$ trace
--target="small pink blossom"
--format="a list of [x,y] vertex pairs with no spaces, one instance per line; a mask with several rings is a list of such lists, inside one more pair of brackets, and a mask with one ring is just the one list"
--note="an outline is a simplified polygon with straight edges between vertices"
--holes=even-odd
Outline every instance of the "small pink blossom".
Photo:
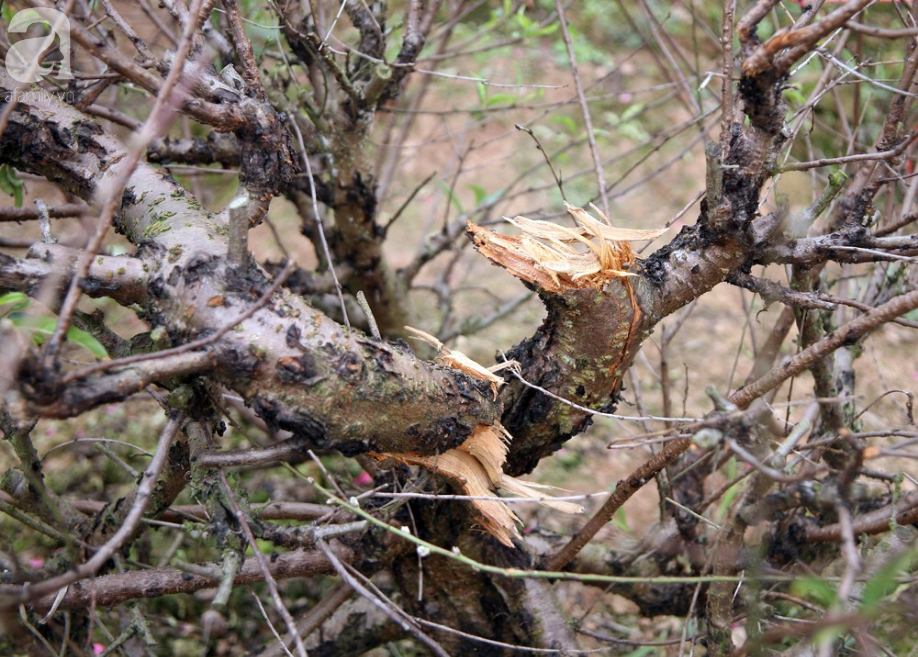
[[34,569],[38,569],[43,567],[45,562],[44,562],[43,558],[38,557],[34,557],[29,560],[30,567]]
[[372,478],[367,471],[363,471],[354,478],[354,483],[359,486],[370,486],[373,482]]
[[102,654],[105,650],[105,646],[100,643],[96,642],[92,644],[93,654],[98,655]]

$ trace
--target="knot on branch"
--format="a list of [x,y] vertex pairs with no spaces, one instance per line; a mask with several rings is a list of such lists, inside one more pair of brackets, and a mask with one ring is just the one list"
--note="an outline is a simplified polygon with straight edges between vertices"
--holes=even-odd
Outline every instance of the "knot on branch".
[[235,133],[239,142],[240,182],[252,196],[260,200],[268,200],[289,184],[300,170],[296,159],[293,155],[291,136],[285,124],[285,116],[266,103],[250,101],[244,103],[247,121]]

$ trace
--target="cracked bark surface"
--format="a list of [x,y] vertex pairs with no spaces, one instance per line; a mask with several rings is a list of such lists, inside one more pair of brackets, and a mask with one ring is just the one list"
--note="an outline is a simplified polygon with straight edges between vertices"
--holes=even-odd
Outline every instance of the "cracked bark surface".
[[[167,376],[203,371],[239,394],[270,426],[289,430],[312,448],[333,448],[349,456],[369,451],[432,454],[460,445],[476,425],[502,420],[514,438],[505,470],[510,474],[527,472],[591,423],[590,415],[511,381],[494,401],[486,384],[456,371],[420,360],[402,343],[384,343],[345,329],[288,292],[280,292],[203,352],[175,357],[163,365]],[[712,230],[706,217],[639,266],[638,276],[608,281],[599,289],[538,290],[549,314],[537,334],[510,350],[507,356],[520,362],[524,378],[558,395],[595,410],[614,411],[622,377],[655,323],[717,284],[742,263],[751,246],[731,238],[737,228],[748,235],[757,217],[754,204],[769,161],[761,157],[775,136],[756,131],[737,140],[728,161],[738,165],[725,183],[724,205],[717,216],[726,224]],[[243,272],[227,263],[227,217],[204,211],[186,191],[151,166],[140,164],[126,188],[117,228],[137,246],[134,259],[146,276],[145,296],[123,293],[123,301],[142,302],[148,322],[166,327],[173,344],[181,344],[231,323],[254,304],[270,283],[266,273],[253,263]],[[116,169],[124,149],[73,108],[52,104],[18,107],[0,145],[0,155],[18,167],[54,179],[88,200]],[[428,562],[427,596],[415,613],[432,618],[454,601],[456,577],[469,578],[469,596],[455,622],[473,633],[550,648],[559,645],[546,638],[545,628],[558,626],[548,606],[535,617],[526,617],[524,600],[533,596],[532,585],[463,572],[446,560]],[[92,375],[61,392],[42,379],[26,380],[22,390],[32,411],[63,417],[124,396],[157,379],[114,373]],[[449,538],[486,562],[527,565],[525,552],[516,553],[481,535],[467,508],[452,506],[449,513],[430,518],[431,537]],[[372,196],[370,189],[359,195],[340,187],[333,203],[343,219],[347,205]],[[407,592],[416,574],[410,556],[393,564]],[[115,273],[109,286],[127,289],[128,281]],[[494,623],[508,613],[518,621]],[[461,639],[445,643],[461,650]],[[39,260],[55,256],[47,248]]]
[[[496,398],[487,382],[420,358],[402,340],[386,341],[343,326],[287,288],[266,296],[273,276],[250,259],[242,267],[230,257],[230,212],[211,213],[164,171],[142,162],[133,172],[121,198],[114,226],[135,248],[131,256],[96,256],[80,283],[83,293],[131,306],[178,351],[167,356],[78,372],[66,365],[48,372],[26,359],[3,404],[18,415],[66,418],[128,397],[154,383],[173,390],[182,382],[216,391],[218,384],[238,394],[269,428],[294,434],[277,449],[293,461],[318,448],[356,457],[367,452],[435,456],[462,444],[477,427],[502,423],[513,437],[505,467],[507,475],[526,474],[590,425],[593,411],[616,411],[625,374],[656,325],[725,280],[748,280],[751,266],[779,262],[810,268],[830,260],[855,263],[869,257],[851,247],[879,250],[891,257],[918,254],[916,237],[874,237],[862,224],[877,188],[866,166],[854,176],[827,234],[797,239],[782,234],[783,212],[760,213],[763,186],[775,175],[777,154],[785,142],[783,92],[795,52],[782,48],[810,38],[825,26],[762,43],[754,29],[770,3],[762,1],[739,26],[743,71],[738,88],[748,122],[734,124],[723,153],[717,194],[703,200],[697,221],[625,274],[591,284],[557,281],[495,246],[497,233],[472,225],[468,235],[481,254],[518,277],[542,299],[547,315],[535,334],[505,352],[519,363],[522,379],[590,410],[577,409],[510,376]],[[384,62],[386,23],[382,4],[344,3],[366,58],[354,58],[338,68],[309,20],[288,14],[281,29],[314,86],[326,76],[325,106],[291,118],[289,100],[261,90],[257,66],[244,69],[246,83],[229,87],[209,68],[197,95],[177,103],[188,115],[227,134],[159,140],[149,150],[147,161],[238,165],[244,195],[264,214],[272,195],[293,197],[306,223],[302,231],[318,243],[311,190],[335,220],[327,223],[332,258],[345,261],[344,289],[365,292],[384,337],[398,337],[411,315],[405,289],[420,263],[395,273],[385,259],[376,183],[364,149],[376,113],[403,90],[441,3],[411,2],[393,68]],[[499,641],[561,651],[577,649],[577,639],[546,581],[497,577],[435,554],[421,562],[418,551],[378,531],[336,542],[340,558],[368,576],[389,569],[402,605],[412,614]],[[56,183],[64,190],[94,204],[121,172],[129,151],[89,116],[46,95],[25,100],[12,109],[0,142],[0,160]],[[697,517],[682,509],[646,537],[639,550],[614,549],[600,555],[590,545],[567,566],[571,572],[643,576],[701,574],[707,570]],[[483,532],[469,506],[424,500],[388,519],[393,523],[417,523],[419,535],[487,564],[529,570],[559,547],[534,535],[509,548]],[[113,604],[143,596],[198,590],[213,585],[213,579],[162,568],[145,578],[110,574],[75,587],[63,602],[75,609],[92,599]],[[59,272],[58,298],[78,268],[79,252],[57,244],[36,244],[23,259],[0,254],[0,287],[35,294]],[[164,510],[191,478],[196,495],[229,454],[220,453],[211,409],[200,416],[190,457],[181,445],[150,516]],[[643,614],[687,614],[695,585],[616,584],[614,590],[637,602]],[[154,74],[106,50],[105,43],[78,29],[74,38],[119,72],[153,93],[161,87]],[[285,554],[274,570],[278,578],[329,572],[332,564],[316,552],[302,550]],[[721,653],[729,649],[732,602],[722,585],[707,604]],[[717,555],[716,573],[733,575],[749,564],[749,554],[738,550],[745,518],[725,534],[732,552]],[[102,511],[85,532],[96,545],[114,531],[130,505],[130,495]],[[437,637],[451,654],[512,654],[512,650],[446,634]],[[705,476],[695,469],[672,494],[686,507],[703,503]],[[25,479],[7,478],[3,491],[23,503],[40,501]],[[361,649],[403,635],[372,622],[367,635],[354,640]],[[315,169],[309,181],[294,150],[293,125],[302,126],[306,152]],[[294,547],[301,536],[255,525],[256,536]],[[831,339],[860,338],[875,327],[867,314]],[[877,147],[898,148],[907,142],[892,120]],[[201,503],[225,524],[233,520],[224,500],[213,497]],[[778,353],[776,345],[750,380],[782,381],[780,373],[765,377]],[[799,524],[796,536],[842,535],[840,526],[814,528]],[[670,476],[699,463],[699,454],[687,452],[669,471]],[[260,578],[255,562],[244,562],[237,584]],[[332,291],[327,271],[301,287]],[[891,317],[909,309],[914,297],[882,310]],[[755,495],[764,498],[773,482],[757,475]],[[0,94],[13,93],[12,80],[0,76]],[[341,632],[355,631],[354,616],[344,615]],[[243,30],[237,29],[233,39],[250,55]],[[817,335],[810,338],[828,351],[838,347]],[[452,482],[436,478],[432,488],[446,492]],[[224,527],[220,548],[236,548]],[[212,341],[182,353],[181,347],[210,337]],[[319,642],[318,654],[334,651],[334,643]],[[768,549],[791,551],[783,537]],[[52,602],[44,596],[34,609],[46,610]],[[423,564],[424,597],[416,598]],[[901,96],[890,118],[903,115]],[[75,526],[87,521],[67,514]],[[901,517],[913,518],[913,505]]]
[[[351,455],[368,451],[436,453],[461,443],[475,425],[493,423],[498,411],[486,387],[464,374],[417,359],[404,343],[383,343],[345,329],[289,293],[281,292],[208,349],[213,376],[241,394],[269,424],[309,438],[314,448],[334,448]],[[166,327],[174,344],[180,344],[230,324],[254,303],[270,283],[266,274],[254,264],[245,272],[236,272],[226,260],[227,217],[205,211],[189,194],[161,171],[140,164],[126,188],[117,228],[138,246],[130,271],[142,270],[147,277],[146,294],[123,300],[144,303],[145,316],[152,324]],[[124,153],[122,145],[104,135],[96,123],[69,107],[49,101],[49,105],[20,105],[0,143],[0,157],[22,169],[43,174],[88,200],[114,173]],[[119,395],[98,395],[110,374],[92,375],[64,397],[47,382],[35,378],[26,383],[32,409],[60,417],[129,395],[150,381],[119,387]],[[107,279],[121,290],[134,282],[127,271]],[[201,370],[199,353],[185,356],[188,373]],[[182,357],[171,366],[171,375],[183,372]],[[45,251],[36,255],[45,262]]]

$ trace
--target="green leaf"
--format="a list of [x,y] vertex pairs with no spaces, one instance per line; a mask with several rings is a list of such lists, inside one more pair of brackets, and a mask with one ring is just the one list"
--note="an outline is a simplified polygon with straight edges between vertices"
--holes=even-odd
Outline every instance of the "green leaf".
[[108,353],[104,346],[93,336],[87,332],[75,327],[71,327],[67,332],[67,339],[76,344],[91,352],[95,357],[100,359],[108,357]]
[[475,197],[475,207],[479,208],[481,207],[490,205],[502,197],[505,192],[503,188],[490,193],[482,186],[475,184],[471,184],[467,187],[471,189]]
[[12,307],[5,309],[0,309],[0,318],[9,314],[19,312],[26,308],[31,302],[30,298],[25,294],[20,292],[10,292],[0,296],[0,307],[8,305]]
[[560,25],[557,21],[544,27],[536,29],[530,30],[526,36],[533,37],[539,37],[551,35],[559,29]]
[[646,106],[646,103],[634,103],[627,107],[622,115],[621,119],[623,122],[631,119],[643,111]]
[[513,18],[514,22],[523,30],[524,34],[529,35],[530,30],[534,28],[533,21],[525,15],[525,5],[521,5]]
[[548,120],[559,124],[572,136],[577,134],[578,128],[577,123],[571,117],[563,115],[557,115],[549,118]]
[[467,186],[473,191],[475,199],[475,206],[481,206],[482,202],[487,196],[487,190],[483,187],[479,185],[475,184],[471,184]]
[[727,512],[741,489],[741,483],[737,483],[729,488],[725,493],[719,505],[718,506],[717,517],[722,519],[726,517]]
[[620,507],[613,517],[612,521],[614,525],[622,531],[629,535],[634,534],[627,522],[627,516],[624,507]]
[[505,192],[505,189],[501,189],[493,192],[487,195],[478,206],[488,206],[492,204],[503,196]]
[[732,480],[737,476],[738,472],[738,464],[737,460],[735,456],[731,456],[725,465],[725,475],[728,480]]
[[456,195],[451,187],[443,181],[441,179],[440,184],[443,190],[445,191],[453,205],[460,214],[464,214],[465,212],[460,200]]
[[476,87],[479,101],[480,105],[487,106],[487,85],[480,81],[476,83]]
[[0,166],[0,190],[14,197],[14,202],[16,207],[21,207],[23,203],[23,181],[18,178],[17,173],[11,166],[5,164]]
[[[54,332],[58,319],[53,317],[28,317],[22,316],[14,319],[14,324],[32,334],[32,340],[40,347]],[[95,357],[100,358],[108,357],[108,353],[104,347],[97,339],[87,332],[75,327],[70,327],[66,334],[66,339],[90,351]]]
[[634,141],[639,142],[645,141],[649,139],[649,135],[637,121],[629,121],[629,122],[621,124],[618,129],[620,134],[625,137]]
[[0,299],[0,318],[8,318],[14,326],[18,327],[22,324],[24,316],[21,312],[30,305],[31,301],[25,294],[17,292],[12,292],[3,295]]
[[824,643],[834,642],[837,639],[844,635],[848,630],[848,628],[842,625],[830,625],[816,631],[813,636],[813,644],[818,646]]
[[804,576],[795,580],[791,585],[791,592],[799,597],[810,599],[827,608],[836,602],[837,594],[836,588],[829,582],[821,578],[809,576]]
[[504,94],[498,93],[488,99],[484,104],[488,107],[503,103],[512,104],[516,101],[516,97],[508,94]]
[[899,576],[908,570],[911,561],[916,557],[914,553],[906,552],[893,559],[878,571],[865,585],[861,596],[862,606],[865,610],[870,609],[885,599],[897,588]]
[[806,102],[805,96],[798,90],[794,88],[784,90],[784,96],[788,103],[797,107],[802,107]]
[[44,344],[46,338],[52,334],[57,323],[56,318],[48,317],[20,317],[18,321],[14,321],[18,327],[31,332],[33,341],[39,346]]

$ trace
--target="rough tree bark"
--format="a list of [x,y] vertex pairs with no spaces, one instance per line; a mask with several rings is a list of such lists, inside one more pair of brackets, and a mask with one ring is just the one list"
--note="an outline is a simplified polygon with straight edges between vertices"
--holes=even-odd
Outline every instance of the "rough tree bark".
[[[804,268],[863,257],[853,246],[902,257],[918,253],[915,237],[872,237],[862,221],[877,190],[875,161],[860,165],[824,237],[787,236],[785,211],[760,212],[763,187],[777,172],[777,158],[787,139],[783,98],[791,65],[867,4],[855,0],[813,24],[788,29],[762,43],[755,29],[774,2],[758,3],[739,23],[739,98],[745,120],[725,125],[724,148],[709,163],[707,195],[695,222],[646,259],[628,263],[629,270],[580,279],[552,276],[509,247],[502,234],[470,223],[467,233],[478,252],[537,292],[548,313],[536,333],[506,352],[520,369],[495,396],[487,381],[417,356],[399,337],[412,317],[406,279],[386,263],[373,171],[363,148],[377,112],[400,94],[436,21],[441,2],[410,2],[398,55],[386,64],[387,17],[384,3],[343,3],[359,35],[358,56],[342,64],[322,38],[317,15],[294,8],[279,17],[288,45],[314,85],[324,80],[326,97],[310,96],[297,108],[286,91],[265,88],[235,2],[224,2],[241,79],[218,75],[196,61],[187,61],[175,107],[213,130],[206,139],[158,140],[148,149],[150,162],[230,163],[239,165],[244,231],[261,220],[273,195],[285,194],[306,209],[304,231],[319,243],[318,202],[333,213],[334,223],[325,222],[331,257],[347,264],[344,291],[365,292],[383,338],[346,327],[279,283],[243,249],[239,261],[238,212],[210,212],[170,175],[143,160],[132,169],[132,152],[89,115],[49,94],[22,94],[12,79],[0,73],[3,111],[0,162],[51,181],[86,203],[85,218],[99,216],[101,199],[124,177],[113,227],[135,247],[132,256],[91,255],[79,289],[133,308],[152,328],[165,333],[170,350],[87,367],[44,367],[37,352],[19,359],[16,383],[4,396],[7,427],[39,417],[67,418],[129,397],[155,383],[173,393],[188,385],[197,408],[163,474],[149,518],[166,511],[190,478],[212,520],[218,515],[237,531],[248,522],[235,516],[218,485],[218,411],[209,400],[221,386],[238,394],[270,430],[293,434],[280,449],[288,460],[304,459],[310,450],[335,450],[348,457],[387,454],[437,455],[462,445],[478,427],[502,424],[512,437],[504,469],[509,476],[527,473],[591,424],[594,413],[616,411],[627,372],[645,340],[661,321],[725,281],[746,281],[753,266],[785,261]],[[418,600],[419,552],[381,531],[365,529],[333,545],[339,560],[368,575],[389,569],[408,614],[498,642],[563,651],[578,648],[578,640],[547,579],[512,579],[477,570],[440,554],[423,560],[424,595]],[[737,517],[715,544],[721,549],[708,564],[691,514],[673,514],[651,537],[653,558],[584,552],[559,565],[573,571],[644,575],[683,574],[676,557],[687,554],[690,574],[736,575],[751,558],[740,547],[749,519]],[[519,541],[512,549],[480,531],[470,507],[423,499],[411,505],[418,537],[503,569],[530,570],[560,548],[560,541]],[[765,470],[752,477],[739,506],[752,507],[780,481],[781,464],[767,460],[765,415],[738,391],[708,419],[722,442],[763,460]],[[35,296],[52,285],[57,309],[87,255],[62,245],[35,244],[23,259],[0,254],[0,290],[20,290]],[[146,575],[156,587],[126,572],[95,579],[64,594],[59,609],[77,608],[91,599],[103,606],[162,591],[176,593],[201,589],[213,580],[162,568]],[[255,535],[297,548],[270,566],[275,578],[332,572],[335,560],[312,550],[317,540],[253,521]],[[161,89],[160,80],[78,25],[73,39],[115,71],[154,94]],[[620,584],[615,587],[649,613],[686,613],[693,587]],[[728,654],[733,648],[729,630],[734,611],[727,585],[706,588],[706,613],[713,654]],[[74,511],[67,521],[91,547],[106,542],[134,503],[130,495],[100,513],[93,527]],[[807,339],[828,351],[869,331],[918,305],[914,292],[864,318],[856,332]],[[435,635],[448,654],[513,654],[513,649],[444,633]],[[7,477],[0,486],[15,508],[29,499],[46,506],[38,479]],[[0,602],[7,606],[29,599],[39,613],[55,604],[48,590],[0,585]],[[854,445],[830,466],[840,469],[846,506],[852,471],[863,466],[863,446]],[[902,151],[912,140],[891,120],[878,140],[877,151]],[[803,355],[754,389],[759,396],[814,362]],[[712,455],[695,444],[673,463],[657,465],[673,474]],[[247,560],[228,581],[238,584],[272,576]],[[705,494],[683,483],[673,495],[687,508],[702,504]],[[224,531],[217,542],[225,555],[245,548],[243,540]],[[820,433],[851,431],[849,417],[825,424]],[[914,73],[914,52],[903,74],[902,89],[912,89]],[[903,112],[900,94],[889,113]],[[406,522],[401,510],[387,521]],[[41,521],[56,522],[49,509]]]

